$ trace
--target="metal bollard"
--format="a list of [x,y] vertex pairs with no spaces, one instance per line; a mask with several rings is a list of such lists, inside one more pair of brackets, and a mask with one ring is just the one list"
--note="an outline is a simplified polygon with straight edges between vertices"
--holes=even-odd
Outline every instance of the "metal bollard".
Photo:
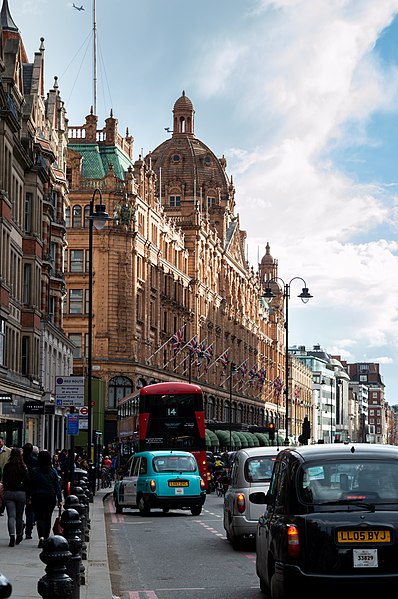
[[84,531],[85,539],[88,543],[89,539],[90,520],[89,515],[89,502],[87,497],[83,490],[81,486],[74,486],[71,490],[72,493],[78,497],[80,504],[84,507],[85,513]]
[[63,536],[57,535],[53,535],[44,541],[43,549],[39,556],[42,562],[46,564],[45,570],[46,574],[38,581],[37,588],[39,595],[45,599],[67,599],[72,597],[74,586],[73,581],[66,571],[66,564],[72,555],[69,549],[67,540]]
[[73,555],[66,565],[67,571],[74,583],[74,591],[72,595],[72,599],[79,599],[80,595],[80,585],[85,583],[85,575],[82,582],[81,565],[82,565],[81,552],[82,545],[81,534],[81,521],[77,510],[71,508],[64,510],[61,516],[61,521],[64,531],[63,535],[68,542],[69,549]]
[[12,592],[12,585],[4,575],[0,573],[0,598],[2,599],[6,599],[11,596]]
[[82,544],[81,550],[81,554],[82,560],[87,560],[87,546],[85,540],[85,519],[86,519],[84,506],[81,505],[77,496],[75,495],[69,495],[65,500],[64,504],[64,508],[67,509],[71,508],[76,510],[80,517],[81,523],[80,532]]

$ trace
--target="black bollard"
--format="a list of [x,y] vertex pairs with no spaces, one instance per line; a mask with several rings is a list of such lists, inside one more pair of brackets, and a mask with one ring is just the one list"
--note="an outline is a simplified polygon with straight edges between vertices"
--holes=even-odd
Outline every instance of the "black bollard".
[[37,588],[39,595],[45,599],[67,599],[72,597],[74,586],[73,581],[66,571],[66,564],[73,554],[69,550],[67,541],[63,536],[57,535],[53,535],[44,541],[42,550],[39,556],[42,562],[46,564],[45,570],[46,574],[38,581]]
[[81,533],[81,521],[78,513],[76,509],[69,508],[69,509],[64,510],[61,516],[61,522],[64,531],[63,535],[67,540],[72,556],[66,565],[67,571],[74,583],[74,591],[72,595],[72,599],[79,599],[80,595],[80,585],[85,583],[85,575],[82,580],[81,568],[82,564],[81,553],[82,544]]
[[84,537],[85,541],[89,542],[89,526],[90,522],[89,513],[89,503],[86,495],[83,490],[81,486],[75,486],[71,488],[71,493],[77,496],[80,504],[83,506],[85,515],[84,526]]
[[64,506],[65,509],[75,509],[78,513],[81,521],[81,525],[79,531],[81,537],[82,545],[81,550],[81,554],[82,560],[87,560],[87,546],[85,540],[85,531],[84,533],[85,525],[85,508],[81,505],[77,496],[75,495],[70,495],[65,499]]
[[4,575],[0,573],[0,598],[2,599],[6,599],[11,596],[12,592],[12,586],[8,580]]

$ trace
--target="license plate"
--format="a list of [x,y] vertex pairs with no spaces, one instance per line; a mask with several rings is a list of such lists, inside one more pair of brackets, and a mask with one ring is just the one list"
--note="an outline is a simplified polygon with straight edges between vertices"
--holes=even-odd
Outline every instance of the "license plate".
[[187,487],[189,486],[189,482],[187,481],[169,481],[168,484],[169,487]]
[[175,495],[184,495],[184,488],[178,487],[176,487],[175,490]]
[[378,567],[378,560],[377,549],[353,549],[353,564],[354,568],[374,568]]
[[391,542],[391,534],[390,530],[341,530],[337,532],[337,539],[338,543],[344,544],[363,543],[387,543]]

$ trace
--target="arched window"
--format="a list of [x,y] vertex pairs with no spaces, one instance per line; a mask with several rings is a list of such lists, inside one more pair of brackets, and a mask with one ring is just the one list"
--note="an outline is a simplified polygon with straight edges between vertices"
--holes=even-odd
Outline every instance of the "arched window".
[[243,419],[243,408],[242,404],[240,404],[238,405],[237,416],[237,421],[238,423],[242,423]]
[[72,228],[81,228],[82,226],[82,209],[80,205],[77,205],[73,207],[72,214]]
[[133,389],[133,385],[132,381],[128,378],[123,376],[113,377],[109,382],[108,389],[108,408],[112,409],[116,409],[119,401],[121,399],[125,396],[131,393]]
[[88,228],[89,224],[90,209],[90,205],[89,204],[84,207],[84,222],[83,224],[84,228]]
[[207,406],[207,418],[208,420],[212,420],[215,419],[215,413],[214,398],[210,396],[208,399]]

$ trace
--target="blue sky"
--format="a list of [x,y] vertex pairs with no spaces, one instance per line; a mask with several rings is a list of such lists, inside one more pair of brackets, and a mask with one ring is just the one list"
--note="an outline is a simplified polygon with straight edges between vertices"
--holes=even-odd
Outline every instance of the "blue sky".
[[[398,0],[144,0],[97,0],[97,109],[100,127],[112,108],[123,135],[127,126],[135,141],[135,157],[156,148],[168,135],[164,128],[172,125],[172,108],[183,89],[195,106],[195,134],[219,156],[226,156],[228,174],[233,176],[241,228],[247,231],[248,258],[255,268],[268,241],[284,282],[296,277],[304,278],[314,297],[305,307],[295,296],[301,292],[300,281],[292,281],[289,308],[289,343],[311,347],[316,344],[350,362],[379,361],[386,388],[386,399],[391,405],[398,404],[398,179],[397,167],[398,115]],[[30,61],[44,36],[46,52],[46,88],[52,86],[54,74],[58,76],[61,95],[66,104],[70,125],[81,125],[93,102],[92,69],[93,0],[77,0],[86,10],[77,12],[67,0],[9,0],[10,11],[22,34]]]

